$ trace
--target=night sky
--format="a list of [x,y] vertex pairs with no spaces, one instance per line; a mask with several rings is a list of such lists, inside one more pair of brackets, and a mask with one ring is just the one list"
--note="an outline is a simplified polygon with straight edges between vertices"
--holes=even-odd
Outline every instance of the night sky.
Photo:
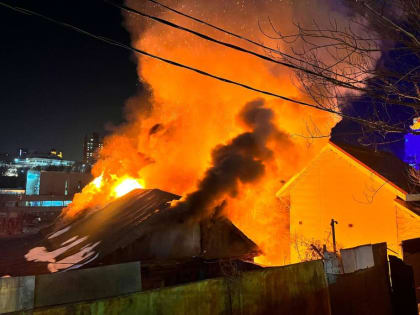
[[[47,151],[53,147],[63,152],[66,159],[81,160],[83,140],[85,134],[95,131],[103,134],[123,121],[123,110],[126,99],[137,94],[142,87],[137,78],[135,61],[130,52],[47,22],[32,16],[27,16],[0,6],[0,17],[2,45],[0,52],[0,104],[1,108],[0,133],[0,152],[16,153],[18,148],[22,147],[30,150]],[[124,43],[130,43],[129,35],[123,26],[120,11],[100,0],[80,1],[60,1],[46,0],[38,1],[22,0],[14,1],[10,0],[5,2],[35,11],[82,28],[93,33],[111,38]],[[344,119],[332,131],[333,138],[343,138],[339,135],[352,131],[360,134],[360,126]],[[367,118],[371,117],[371,112],[365,110],[365,103],[358,104],[364,95],[353,100],[349,107],[353,114]],[[412,113],[406,113],[398,107],[391,120],[411,122]],[[391,150],[401,156],[403,148],[403,138],[400,134],[398,139],[380,139],[394,142]],[[387,60],[392,60],[396,57],[384,55],[381,62],[386,67],[393,67],[386,64]],[[337,139],[356,144],[360,142],[359,135],[351,139]],[[408,61],[412,67],[414,61]]]
[[[23,15],[0,6],[0,21],[2,42],[0,52],[0,104],[1,108],[0,133],[0,153],[5,152],[15,153],[19,147],[42,151],[47,151],[52,147],[63,151],[65,159],[81,160],[83,138],[86,133],[96,131],[104,133],[109,126],[118,124],[123,121],[123,107],[127,98],[136,94],[141,87],[138,82],[134,60],[129,52],[49,23],[35,17]],[[122,19],[119,10],[97,0],[81,1],[25,0],[23,1],[4,1],[11,4],[33,10],[72,24],[101,35],[107,36],[129,44],[129,35],[122,25]]]

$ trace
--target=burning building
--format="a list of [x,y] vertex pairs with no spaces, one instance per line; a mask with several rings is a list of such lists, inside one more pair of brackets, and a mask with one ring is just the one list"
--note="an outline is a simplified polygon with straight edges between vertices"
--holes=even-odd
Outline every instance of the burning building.
[[[128,100],[125,108],[126,122],[104,139],[104,145],[92,170],[93,177],[102,178],[100,190],[91,185],[75,198],[64,214],[71,217],[88,208],[101,208],[116,197],[112,188],[129,178],[139,181],[141,187],[162,189],[187,198],[178,205],[187,213],[191,209],[195,221],[213,216],[213,210],[223,203],[221,214],[228,218],[263,250],[264,254],[256,260],[267,265],[281,265],[288,261],[288,216],[280,210],[276,193],[286,181],[318,152],[328,139],[321,138],[308,146],[305,136],[314,132],[327,134],[336,121],[329,113],[301,107],[270,96],[264,96],[180,69],[143,56],[136,56],[138,74],[143,89],[138,95]],[[290,81],[291,70],[198,38],[190,34],[123,12],[125,28],[130,32],[133,47],[173,59],[199,69],[280,93],[285,96],[305,102],[310,100]],[[170,6],[195,16],[205,16],[207,21],[242,34],[245,26],[249,36],[268,45],[278,45],[262,33],[258,25],[259,18],[275,11],[282,13],[278,23],[283,31],[292,30],[293,10],[301,12],[301,7],[293,8],[283,2],[261,1],[230,3],[220,0],[203,2],[198,7],[194,1],[168,1]],[[219,33],[146,2],[126,1],[126,5],[229,42],[237,42],[226,34]],[[233,16],[229,21],[219,18],[226,15]],[[239,43],[247,48],[249,43]]]
[[51,227],[44,230],[42,234],[27,240],[25,247],[6,246],[6,255],[2,255],[1,260],[10,261],[9,267],[6,261],[0,263],[2,275],[22,275],[46,273],[133,261],[141,261],[144,274],[143,285],[145,288],[196,280],[200,277],[209,277],[221,274],[221,262],[237,263],[245,269],[259,268],[252,264],[253,258],[261,254],[260,249],[227,219],[216,215],[206,220],[199,221],[189,221],[180,210],[170,209],[170,203],[179,200],[179,196],[156,189],[136,189],[110,203],[102,209],[87,212],[70,220],[59,220]]

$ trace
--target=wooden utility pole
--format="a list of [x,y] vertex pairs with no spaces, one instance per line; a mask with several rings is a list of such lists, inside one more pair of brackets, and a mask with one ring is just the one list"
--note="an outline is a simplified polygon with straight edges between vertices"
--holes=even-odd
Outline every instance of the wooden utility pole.
[[330,222],[332,230],[333,244],[334,253],[338,252],[336,250],[336,245],[335,228],[335,224],[338,224],[338,222],[333,219],[331,219],[331,224]]

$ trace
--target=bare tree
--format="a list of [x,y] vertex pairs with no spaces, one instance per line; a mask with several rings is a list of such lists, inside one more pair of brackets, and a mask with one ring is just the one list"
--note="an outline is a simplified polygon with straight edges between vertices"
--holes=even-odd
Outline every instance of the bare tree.
[[416,185],[420,186],[420,170],[414,169],[416,168],[411,168],[409,171],[409,177],[411,182],[415,185]]
[[[362,102],[366,102],[366,107],[370,107],[371,114],[369,123],[363,123],[365,130],[379,132],[383,134],[408,132],[418,134],[419,132],[410,128],[408,123],[396,122],[389,116],[388,108],[398,105],[413,117],[420,115],[420,0],[397,0],[391,1],[365,0],[339,0],[351,9],[352,15],[346,25],[332,18],[326,24],[324,20],[322,26],[315,20],[309,26],[296,23],[296,33],[283,35],[269,18],[269,29],[260,27],[261,31],[267,36],[279,42],[279,47],[290,47],[290,52],[279,49],[266,51],[272,57],[296,65],[297,69],[305,69],[309,71],[295,70],[299,85],[313,100],[319,106],[329,110],[342,110],[342,105],[351,97],[364,96]],[[394,62],[392,66],[379,64],[378,59],[385,54]]]

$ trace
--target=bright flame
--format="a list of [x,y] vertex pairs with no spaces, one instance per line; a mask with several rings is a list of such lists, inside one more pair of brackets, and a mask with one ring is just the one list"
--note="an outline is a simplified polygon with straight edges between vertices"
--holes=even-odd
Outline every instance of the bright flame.
[[95,178],[91,183],[92,184],[98,189],[102,186],[102,182],[103,174],[101,174],[101,175]]
[[119,197],[124,195],[135,189],[145,189],[145,180],[140,178],[135,178],[125,175],[120,177],[114,174],[109,174],[103,172],[83,188],[82,192],[75,195],[72,202],[64,211],[66,215],[70,217],[83,210],[100,208]]
[[144,184],[144,180],[139,180],[132,178],[125,178],[119,183],[114,187],[113,192],[114,193],[116,197],[120,197],[130,192],[135,189],[144,189],[145,185]]
[[[145,187],[140,177],[150,186],[183,196],[196,189],[197,184],[211,164],[213,148],[228,142],[236,136],[249,130],[237,118],[244,105],[263,95],[239,88],[149,59],[138,57],[138,76],[149,88],[148,92],[129,99],[125,109],[127,122],[106,139],[98,161],[91,171],[95,177],[103,175],[101,180],[95,180],[100,189],[93,183],[85,187],[82,192],[74,197],[73,202],[64,212],[69,218],[87,209],[99,209],[116,198],[136,188]],[[258,258],[258,262],[268,265],[284,264],[287,259],[289,244],[287,232],[289,223],[287,204],[276,198],[276,193],[288,179],[305,165],[324,146],[328,139],[307,140],[305,136],[328,134],[336,121],[329,114],[282,101],[265,95],[264,103],[275,112],[274,122],[283,134],[290,134],[289,140],[294,144],[286,147],[273,139],[267,145],[274,154],[272,159],[265,161],[265,176],[253,185],[241,185],[237,191],[219,197],[228,201],[224,211],[228,218],[263,250],[265,255]],[[164,56],[210,72],[303,101],[311,102],[290,79],[292,73],[288,69],[196,38],[189,34],[155,23],[143,25],[140,19],[127,14],[125,23],[131,32],[134,46]],[[201,1],[198,7],[195,0],[167,0],[168,4],[197,16],[203,16],[206,20],[272,46],[278,44],[265,37],[259,27],[259,18],[275,12],[283,12],[278,18],[280,32],[291,33],[293,29],[292,16],[293,8],[289,8],[284,1],[237,1],[239,7],[227,4],[225,0]],[[167,12],[156,12],[164,17],[200,31],[200,26]],[[233,43],[232,38],[205,28],[202,32]],[[146,2],[128,0],[133,8],[147,6]]]

